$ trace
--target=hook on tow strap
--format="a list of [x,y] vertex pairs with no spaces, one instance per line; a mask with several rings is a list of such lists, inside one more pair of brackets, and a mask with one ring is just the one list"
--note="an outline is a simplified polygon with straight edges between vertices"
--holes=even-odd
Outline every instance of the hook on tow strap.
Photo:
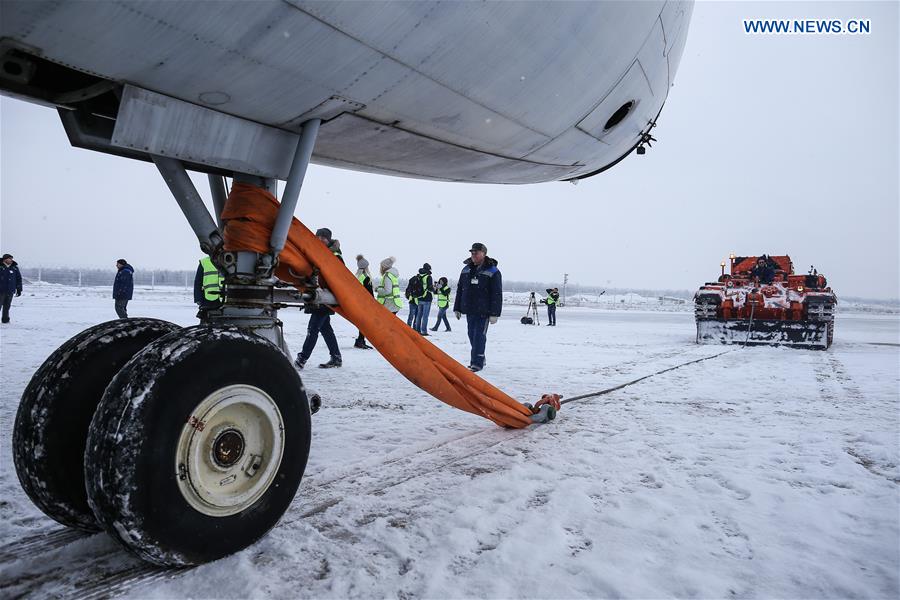
[[526,402],[525,405],[532,412],[531,419],[533,423],[546,423],[554,419],[561,406],[560,401],[562,396],[558,394],[544,394],[538,402],[533,406]]

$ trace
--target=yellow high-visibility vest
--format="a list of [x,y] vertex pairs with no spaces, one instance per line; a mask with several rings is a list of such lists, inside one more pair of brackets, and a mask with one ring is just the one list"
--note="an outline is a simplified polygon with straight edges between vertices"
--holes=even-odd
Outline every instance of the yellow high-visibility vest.
[[448,285],[447,287],[442,288],[437,292],[438,306],[440,308],[448,307],[449,303],[450,289]]
[[[396,276],[389,272],[388,272],[383,275],[382,280],[381,289],[384,289],[384,284],[385,278],[389,279],[392,284],[392,293],[390,297],[397,307],[402,308],[403,306],[403,298],[399,288],[399,280]],[[385,304],[386,297],[379,294],[378,299],[379,303]]]
[[202,284],[203,295],[206,301],[219,301],[221,298],[221,294],[223,278],[217,268],[209,257],[205,256],[199,261],[203,271]]

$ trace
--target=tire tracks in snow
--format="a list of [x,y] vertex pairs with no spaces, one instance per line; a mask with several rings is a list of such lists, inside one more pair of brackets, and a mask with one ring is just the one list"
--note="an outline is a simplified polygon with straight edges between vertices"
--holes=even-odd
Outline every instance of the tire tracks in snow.
[[[36,534],[0,548],[1,563],[12,562],[0,566],[0,588],[15,597],[47,594],[41,588],[46,585],[69,588],[85,599],[112,597],[157,581],[173,578],[190,569],[166,569],[145,562],[123,551],[117,542],[110,537],[71,529],[60,529],[47,534]],[[276,527],[287,526],[322,514],[348,497],[383,494],[386,490],[416,478],[430,474],[484,452],[503,442],[521,437],[526,430],[485,429],[446,439],[436,444],[381,461],[357,463],[350,472],[336,476],[314,475],[304,479],[294,502]],[[460,452],[460,447],[471,447],[473,441],[477,446],[470,452]],[[21,565],[30,560],[28,567],[13,572],[12,567]],[[85,553],[83,546],[96,547]],[[481,438],[487,438],[486,442],[478,443]],[[370,472],[380,473],[373,477]]]
[[[860,404],[860,410],[868,400],[853,380],[844,364],[836,354],[829,352],[815,367],[816,376],[823,397],[836,404],[839,402]],[[864,438],[856,436],[847,440],[844,450],[854,461],[873,475],[884,479],[894,484],[900,485],[900,476],[896,464],[881,464],[861,447],[866,442]]]
[[632,359],[609,365],[594,368],[589,371],[589,375],[597,375],[610,377],[618,375],[626,375],[632,373],[636,367],[641,367],[653,362],[662,361],[691,352],[697,346],[685,348],[681,347],[657,351],[643,356],[644,360]]
[[[108,598],[132,591],[152,583],[179,577],[189,569],[168,569],[149,564],[123,551],[117,542],[109,537],[70,529],[61,529],[32,535],[0,547],[0,588],[14,597],[48,594],[45,585],[52,586],[54,593],[66,589],[80,598]],[[329,523],[323,515],[349,498],[382,495],[390,489],[446,469],[526,436],[532,429],[509,430],[492,428],[463,434],[383,460],[356,462],[346,472],[333,475],[319,473],[304,478],[294,502],[275,528],[292,527],[301,522],[329,538],[355,536],[346,527]],[[639,379],[644,381],[697,361],[657,369],[654,364],[671,362],[672,357],[691,351],[687,350],[659,352],[643,362],[627,361],[611,367],[621,376],[623,367],[646,367],[649,374]],[[386,553],[395,553],[385,546]]]

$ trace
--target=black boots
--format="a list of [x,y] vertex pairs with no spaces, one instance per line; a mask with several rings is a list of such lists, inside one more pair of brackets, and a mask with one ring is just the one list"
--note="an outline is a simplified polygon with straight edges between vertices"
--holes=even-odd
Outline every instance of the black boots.
[[336,357],[332,356],[330,360],[327,362],[319,365],[320,368],[338,368],[342,366],[342,360],[340,357]]

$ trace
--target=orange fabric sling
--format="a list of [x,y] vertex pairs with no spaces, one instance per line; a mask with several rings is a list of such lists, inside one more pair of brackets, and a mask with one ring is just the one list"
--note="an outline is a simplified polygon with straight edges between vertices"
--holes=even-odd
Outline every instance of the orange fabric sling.
[[[473,373],[415,332],[370,295],[355,277],[311,231],[294,217],[290,228],[287,242],[279,258],[276,275],[282,280],[305,290],[298,276],[308,277],[317,267],[321,279],[340,304],[334,310],[355,325],[375,347],[397,370],[418,387],[451,406],[489,419],[498,425],[516,428],[526,427],[532,423],[529,409]],[[222,215],[226,251],[250,251],[265,253],[270,251],[268,244],[279,206],[278,202],[268,191],[246,184],[234,183]]]

